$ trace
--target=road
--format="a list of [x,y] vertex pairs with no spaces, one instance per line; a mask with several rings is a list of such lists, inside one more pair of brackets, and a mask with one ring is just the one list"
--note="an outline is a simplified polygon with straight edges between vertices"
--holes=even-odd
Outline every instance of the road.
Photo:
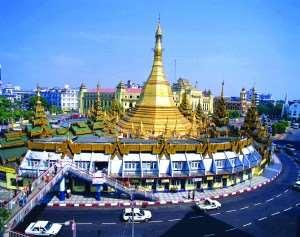
[[[160,207],[150,207],[154,218],[148,223],[134,224],[136,237],[175,236],[183,236],[187,234],[190,236],[260,236],[284,237],[300,236],[300,193],[288,188],[294,182],[300,174],[300,167],[285,154],[281,152],[280,157],[283,163],[284,168],[282,174],[274,181],[270,184],[254,192],[246,193],[238,196],[225,198],[221,200],[223,206],[220,210],[204,213],[189,205]],[[107,236],[131,236],[131,224],[121,222],[121,209],[116,208],[110,209],[47,208],[35,209],[16,230],[23,232],[27,225],[32,221],[43,219],[61,223],[75,218],[77,225],[77,237],[86,236],[90,237]],[[64,226],[59,236],[72,236],[71,226]]]

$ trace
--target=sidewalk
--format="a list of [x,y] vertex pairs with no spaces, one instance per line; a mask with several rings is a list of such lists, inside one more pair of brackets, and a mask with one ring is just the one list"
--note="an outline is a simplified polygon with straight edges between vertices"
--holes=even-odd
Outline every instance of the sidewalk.
[[[276,155],[273,155],[273,163],[266,167],[264,171],[261,176],[254,176],[251,181],[249,180],[235,185],[230,187],[218,189],[210,190],[206,190],[203,192],[195,192],[195,200],[188,199],[188,191],[173,193],[154,193],[154,196],[158,198],[159,201],[154,202],[144,201],[135,201],[135,205],[139,206],[154,205],[173,204],[184,203],[188,203],[209,197],[216,199],[229,196],[237,195],[246,192],[252,191],[257,189],[269,183],[275,179],[280,174],[282,169],[282,165],[280,161]],[[55,195],[52,199],[48,204],[48,206],[58,206],[65,207],[63,206],[86,207],[97,207],[126,206],[130,206],[130,202],[129,199],[123,198],[114,198],[113,196],[109,197],[104,195],[101,197],[101,201],[96,201],[95,198],[72,194],[72,196],[64,201],[60,201]]]

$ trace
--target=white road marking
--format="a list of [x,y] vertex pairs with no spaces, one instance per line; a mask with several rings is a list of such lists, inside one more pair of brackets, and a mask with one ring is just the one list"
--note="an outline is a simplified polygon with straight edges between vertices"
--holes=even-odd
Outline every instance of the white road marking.
[[261,204],[261,202],[257,202],[259,203],[255,203],[254,206],[262,205]]
[[190,217],[190,219],[195,219],[205,217],[203,216],[192,216],[194,217]]
[[249,206],[245,206],[245,207],[239,209],[242,210],[249,208]]
[[266,200],[266,202],[269,202],[275,199],[273,198],[269,198],[271,199]]
[[279,197],[283,194],[279,194],[277,195],[275,196],[278,197]]
[[107,225],[112,225],[117,223],[114,222],[110,222],[106,223],[104,222],[100,224]]
[[231,228],[224,231],[227,232],[232,231],[238,229],[236,228]]
[[149,223],[160,223],[164,221],[161,220],[156,220],[152,221],[149,221]]
[[243,225],[243,227],[244,227],[248,226],[252,224],[251,222],[248,223]]
[[288,192],[288,190],[287,188],[284,192],[284,193]]
[[214,216],[222,214],[220,213],[215,213],[211,214],[211,216]]
[[81,225],[89,225],[94,224],[90,222],[84,223],[80,223],[76,222],[76,224]]
[[207,234],[203,235],[204,237],[215,236],[215,233],[210,233],[212,234]]
[[272,213],[271,216],[274,216],[280,214],[280,212],[274,212],[276,213]]
[[226,211],[227,213],[234,212],[237,210],[233,209],[231,210]]
[[300,203],[297,203],[296,206],[300,206]]
[[287,208],[283,210],[284,212],[288,211],[292,209],[292,207],[288,207],[290,208]]
[[180,219],[171,219],[167,221],[171,222],[176,221],[182,220]]
[[267,217],[261,217],[263,218],[259,218],[258,221],[261,221],[267,219]]

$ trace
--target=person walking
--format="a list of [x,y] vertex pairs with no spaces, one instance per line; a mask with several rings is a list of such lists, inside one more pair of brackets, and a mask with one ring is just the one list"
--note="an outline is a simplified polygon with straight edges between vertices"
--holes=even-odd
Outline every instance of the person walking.
[[192,197],[193,200],[195,200],[195,190],[193,190]]
[[54,172],[55,176],[57,172],[57,167],[55,163],[54,165]]
[[192,198],[190,196],[190,189],[188,192],[188,199]]

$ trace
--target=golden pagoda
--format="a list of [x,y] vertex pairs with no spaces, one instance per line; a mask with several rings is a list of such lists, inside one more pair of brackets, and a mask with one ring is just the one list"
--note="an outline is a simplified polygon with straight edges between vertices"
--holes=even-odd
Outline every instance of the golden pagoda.
[[121,132],[125,135],[130,135],[133,127],[139,128],[142,121],[144,135],[147,137],[156,137],[164,135],[167,122],[168,127],[172,128],[176,127],[176,134],[180,137],[188,135],[191,128],[191,123],[179,110],[176,106],[173,100],[173,95],[169,83],[166,78],[164,71],[162,59],[162,32],[160,24],[158,22],[155,38],[156,38],[154,52],[153,66],[149,77],[144,87],[140,102],[120,120],[118,124]]
[[90,115],[90,120],[87,122],[89,123],[92,130],[102,130],[104,127],[105,126],[104,122],[104,114],[101,107],[100,92],[100,87],[98,82],[97,87],[97,98],[95,102],[95,104],[93,110]]
[[36,98],[37,96],[37,98],[35,106],[34,117],[31,122],[32,123],[32,127],[30,131],[29,132],[30,137],[44,136],[48,136],[52,135],[53,132],[49,124],[47,117],[45,113],[44,107],[42,104],[40,97],[40,89],[38,85],[37,90]]

